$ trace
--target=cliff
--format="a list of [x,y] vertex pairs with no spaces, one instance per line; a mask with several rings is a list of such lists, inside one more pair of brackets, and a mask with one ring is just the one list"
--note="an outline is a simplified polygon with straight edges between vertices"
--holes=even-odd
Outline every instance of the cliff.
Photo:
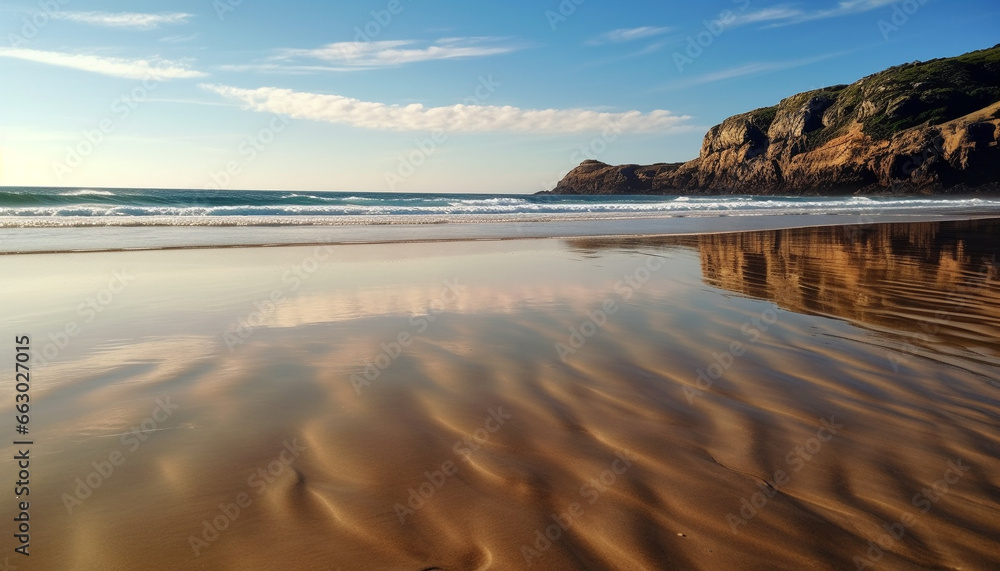
[[794,95],[773,106],[734,116],[711,128],[706,135],[698,158],[685,163],[613,166],[589,159],[565,176],[551,193],[559,194],[849,194],[983,192],[1000,192],[1000,45],[957,57],[900,65],[848,85],[840,85]]

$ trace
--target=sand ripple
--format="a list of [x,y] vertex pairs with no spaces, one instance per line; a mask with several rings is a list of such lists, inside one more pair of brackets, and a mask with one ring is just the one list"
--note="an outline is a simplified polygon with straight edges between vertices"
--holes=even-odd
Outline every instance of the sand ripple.
[[[706,569],[995,569],[1000,563],[1000,276],[986,260],[997,226],[979,225],[961,235],[939,225],[751,233],[670,240],[582,240],[504,252],[463,249],[425,262],[433,267],[387,280],[384,267],[352,272],[350,286],[343,286],[344,265],[289,302],[288,315],[306,315],[316,298],[326,299],[324,318],[281,320],[255,331],[251,343],[230,354],[218,338],[222,328],[127,343],[92,357],[50,366],[42,396],[50,403],[37,485],[37,551],[46,568],[103,569],[176,568],[235,569]],[[388,307],[422,305],[414,296],[456,275],[468,289],[424,331],[416,334],[407,314],[362,315],[339,298],[377,289]],[[127,461],[70,515],[61,496],[117,448]],[[155,398],[168,395],[180,406],[132,453],[116,437],[151,414]],[[351,382],[403,330],[414,336],[360,392]],[[617,307],[564,362],[557,350],[610,299]],[[615,283],[655,259],[664,263],[626,297]],[[251,503],[227,516],[242,493]]]

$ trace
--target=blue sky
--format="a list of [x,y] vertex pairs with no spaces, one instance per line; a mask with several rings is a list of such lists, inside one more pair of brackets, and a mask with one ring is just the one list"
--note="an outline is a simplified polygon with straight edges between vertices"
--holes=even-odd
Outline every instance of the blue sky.
[[994,0],[868,0],[655,2],[592,0],[469,2],[421,0],[305,1],[215,0],[161,2],[56,0],[0,1],[0,185],[523,193],[551,188],[564,173],[588,157],[614,164],[684,161],[697,156],[704,130],[731,115],[770,104],[797,92],[855,80],[894,64],[960,54],[1000,43],[1000,4]]

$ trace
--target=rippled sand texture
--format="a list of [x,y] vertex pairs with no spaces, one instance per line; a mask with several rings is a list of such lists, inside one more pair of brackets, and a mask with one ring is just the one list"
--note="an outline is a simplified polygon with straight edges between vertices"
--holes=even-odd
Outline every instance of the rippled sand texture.
[[[69,319],[84,330],[34,375],[31,562],[11,561],[26,569],[689,569],[996,569],[1000,564],[1000,281],[996,258],[1000,224],[981,222],[780,231],[664,239],[529,241],[165,252],[9,257],[1,261],[4,307],[13,307],[12,332],[30,331],[37,351]],[[135,277],[90,323],[76,309],[123,267]],[[93,476],[115,453],[124,459],[108,476]],[[76,478],[100,484],[81,500]],[[0,470],[13,474],[8,454]]]

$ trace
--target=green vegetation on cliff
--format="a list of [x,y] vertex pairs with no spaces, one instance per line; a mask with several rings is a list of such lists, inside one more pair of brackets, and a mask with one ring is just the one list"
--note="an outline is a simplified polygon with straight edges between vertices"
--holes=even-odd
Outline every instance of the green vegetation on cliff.
[[760,108],[752,111],[747,114],[749,123],[766,133],[776,117],[778,106],[769,106],[771,107]]
[[1000,100],[1000,45],[991,48],[970,53],[961,56],[900,65],[865,78],[840,92],[831,108],[832,114],[840,118],[839,124],[828,125],[833,136],[841,134],[852,121],[857,120],[862,123],[864,132],[875,139],[886,140],[903,130],[925,124],[939,124],[964,116]]

